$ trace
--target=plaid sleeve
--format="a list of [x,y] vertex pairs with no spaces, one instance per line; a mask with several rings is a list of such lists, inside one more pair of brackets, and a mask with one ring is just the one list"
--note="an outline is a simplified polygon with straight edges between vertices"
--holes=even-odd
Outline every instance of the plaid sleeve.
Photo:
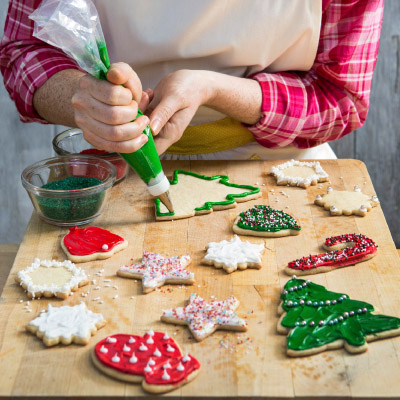
[[3,76],[5,86],[11,98],[15,103],[22,122],[36,122],[47,123],[37,113],[33,106],[33,93],[46,82],[51,76],[60,71],[68,68],[79,69],[75,61],[70,58],[63,52],[39,40],[32,36],[34,22],[27,17],[39,6],[41,0],[10,0],[7,17],[5,22],[4,35],[0,44],[0,69]]
[[378,52],[384,0],[323,0],[323,10],[319,46],[314,64],[310,71],[302,73],[289,72],[277,73],[258,73],[252,76],[261,86],[263,98],[261,118],[257,124],[247,127],[254,135],[257,142],[266,147],[278,148],[290,145],[300,148],[307,148],[338,139],[362,126],[367,117],[372,79]]

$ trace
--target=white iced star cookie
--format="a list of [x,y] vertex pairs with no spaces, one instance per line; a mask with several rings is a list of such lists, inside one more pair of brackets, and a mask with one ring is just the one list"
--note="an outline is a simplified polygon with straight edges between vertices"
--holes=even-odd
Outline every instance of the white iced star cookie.
[[78,306],[70,306],[54,307],[49,305],[47,311],[41,313],[40,316],[29,322],[27,326],[27,330],[34,334],[43,341],[46,346],[53,346],[59,343],[66,345],[73,343],[84,345],[88,344],[90,337],[96,333],[98,329],[104,326],[106,322],[101,314],[97,314],[87,309],[85,303],[81,302]]
[[83,270],[75,266],[72,262],[68,260],[61,262],[53,260],[42,260],[35,258],[34,262],[23,270],[19,271],[15,279],[27,292],[27,294],[30,298],[51,297],[57,297],[65,300],[69,295],[80,287],[89,284],[87,276]]
[[327,210],[329,210],[331,215],[356,215],[364,217],[373,207],[379,205],[379,201],[376,195],[371,196],[363,193],[361,191],[356,185],[353,191],[340,191],[334,190],[330,187],[327,188],[327,193],[324,195],[317,195],[314,201],[314,203],[325,208]]
[[161,319],[164,322],[183,325],[187,325],[196,340],[200,341],[211,334],[218,329],[223,329],[237,331],[247,331],[247,325],[245,321],[237,316],[234,310],[239,306],[239,302],[233,295],[226,300],[209,302],[203,300],[197,293],[192,293],[189,299],[189,303],[186,307],[182,307],[164,310]]
[[278,185],[284,185],[297,186],[305,188],[309,187],[311,185],[315,185],[319,183],[328,181],[328,174],[324,171],[319,162],[303,162],[294,160],[290,160],[282,164],[272,167],[270,171],[271,175],[275,176]]
[[169,257],[164,257],[159,254],[145,251],[141,263],[137,263],[129,266],[123,266],[117,271],[117,275],[128,278],[135,279],[142,279],[143,293],[148,293],[165,284],[194,284],[194,274],[185,269],[191,262],[190,256],[188,255]]
[[223,240],[220,242],[211,242],[206,245],[207,253],[201,262],[212,266],[213,265],[217,268],[223,268],[228,273],[232,273],[238,269],[243,270],[249,268],[253,268],[260,269],[262,266],[261,259],[261,255],[265,249],[264,244],[254,244],[247,242],[249,241],[242,242],[236,234],[230,241]]

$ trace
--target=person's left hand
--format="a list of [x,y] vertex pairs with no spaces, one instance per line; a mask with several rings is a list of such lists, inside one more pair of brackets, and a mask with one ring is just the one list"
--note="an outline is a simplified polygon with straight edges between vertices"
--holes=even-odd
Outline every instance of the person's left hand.
[[211,98],[213,85],[210,71],[186,70],[179,70],[165,76],[154,89],[154,96],[146,110],[146,114],[150,116],[150,126],[154,136],[154,140],[159,154],[165,152],[171,145],[179,140],[200,105],[205,104]]

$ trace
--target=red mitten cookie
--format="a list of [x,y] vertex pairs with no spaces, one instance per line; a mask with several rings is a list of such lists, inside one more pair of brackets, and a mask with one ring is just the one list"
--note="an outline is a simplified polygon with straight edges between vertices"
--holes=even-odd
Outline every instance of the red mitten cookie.
[[147,391],[153,393],[164,393],[175,389],[195,378],[200,368],[200,363],[190,355],[183,356],[175,341],[165,333],[149,331],[143,336],[120,334],[110,336],[97,343],[92,354],[92,359],[96,367],[106,374],[117,379],[129,382],[142,382],[142,387]]

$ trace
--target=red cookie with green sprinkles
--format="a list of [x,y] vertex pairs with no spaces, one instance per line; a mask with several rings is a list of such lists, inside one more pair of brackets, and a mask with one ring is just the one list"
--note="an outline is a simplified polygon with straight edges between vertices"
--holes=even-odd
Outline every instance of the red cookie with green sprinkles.
[[128,242],[122,237],[102,228],[92,226],[85,228],[79,228],[75,226],[70,228],[69,233],[62,238],[61,243],[61,247],[70,260],[76,263],[85,262],[101,259],[106,259],[111,257],[115,253],[124,249],[128,246]]
[[368,260],[375,256],[377,251],[377,246],[373,240],[361,234],[354,233],[352,234],[346,234],[330,237],[324,241],[323,248],[329,252],[319,254],[306,256],[296,260],[289,262],[284,271],[289,275],[307,275],[327,272]]
[[245,235],[267,237],[281,237],[299,234],[301,229],[294,217],[288,214],[283,211],[274,209],[269,206],[263,205],[256,205],[251,208],[239,214],[233,224],[233,231],[238,234]]

